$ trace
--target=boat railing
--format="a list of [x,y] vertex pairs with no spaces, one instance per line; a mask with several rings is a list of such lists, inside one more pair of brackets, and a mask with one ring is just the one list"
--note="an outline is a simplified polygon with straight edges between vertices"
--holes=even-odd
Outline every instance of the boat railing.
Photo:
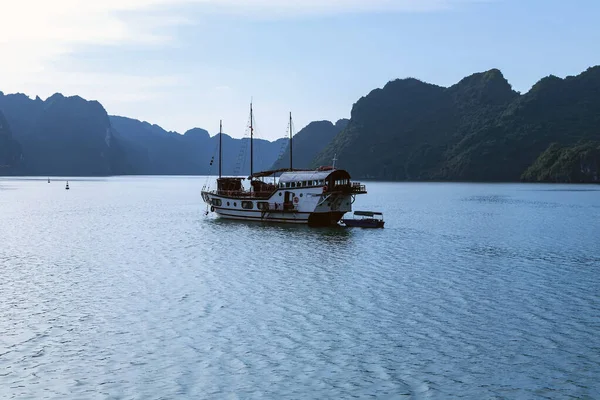
[[272,195],[274,191],[265,191],[261,192],[249,191],[235,191],[219,190],[215,190],[212,194],[229,197],[250,198],[267,198]]
[[351,188],[353,194],[362,194],[367,193],[366,186],[362,184],[359,182],[353,182]]
[[354,183],[343,185],[336,185],[332,188],[331,192],[340,192],[346,194],[363,194],[367,193],[366,186],[358,182],[352,182]]

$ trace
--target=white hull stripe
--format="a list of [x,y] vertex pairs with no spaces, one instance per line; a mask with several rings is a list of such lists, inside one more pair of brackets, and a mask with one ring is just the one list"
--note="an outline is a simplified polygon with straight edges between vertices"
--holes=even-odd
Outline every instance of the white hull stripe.
[[267,217],[263,218],[252,216],[244,216],[234,215],[228,214],[218,213],[219,217],[224,219],[241,220],[254,221],[261,222],[259,221],[274,222],[290,223],[303,224],[307,224],[309,219],[287,219]]

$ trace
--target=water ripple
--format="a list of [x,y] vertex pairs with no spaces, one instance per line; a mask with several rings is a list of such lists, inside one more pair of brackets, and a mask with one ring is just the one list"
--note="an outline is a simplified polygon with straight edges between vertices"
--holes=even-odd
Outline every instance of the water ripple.
[[251,223],[235,223],[203,216],[197,178],[138,178],[76,181],[67,194],[62,187],[35,180],[11,180],[0,198],[0,268],[3,276],[0,287],[0,398],[157,398],[377,398],[402,399],[489,398],[600,398],[600,249],[596,244],[600,229],[597,194],[580,186],[568,191],[561,186],[511,185],[407,184],[370,183],[370,196],[358,199],[357,207],[383,210],[387,221],[385,230],[318,229]]

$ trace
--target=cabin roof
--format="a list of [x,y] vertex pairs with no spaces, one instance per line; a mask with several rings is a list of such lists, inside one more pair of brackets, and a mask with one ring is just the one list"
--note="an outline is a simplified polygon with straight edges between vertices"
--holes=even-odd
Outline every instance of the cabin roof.
[[286,172],[281,175],[278,181],[282,183],[290,182],[294,182],[310,180],[324,180],[330,175],[332,171],[296,171],[292,172]]
[[303,170],[291,170],[288,168],[281,168],[283,169],[271,170],[257,172],[249,176],[249,179],[255,178],[266,177],[274,175],[278,173],[284,172],[297,171],[305,171]]
[[281,175],[279,179],[279,183],[294,182],[302,181],[319,180],[324,180],[331,175],[334,174],[340,178],[350,179],[350,175],[345,170],[340,170],[330,169],[332,170],[318,171],[320,170],[306,171],[300,171],[286,172]]
[[372,216],[370,217],[377,215],[383,215],[382,212],[366,211],[354,211],[354,215],[363,216]]

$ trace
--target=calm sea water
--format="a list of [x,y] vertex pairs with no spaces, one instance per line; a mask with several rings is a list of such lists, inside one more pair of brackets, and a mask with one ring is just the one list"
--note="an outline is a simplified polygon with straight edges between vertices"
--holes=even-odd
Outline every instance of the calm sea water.
[[71,190],[66,192],[62,181],[5,179],[0,182],[0,398],[156,399],[197,398],[341,399],[352,398],[404,399],[491,398],[600,398],[600,186],[368,183],[369,194],[358,199],[354,208],[383,210],[386,218],[385,230],[318,229],[222,221],[205,215],[199,192],[206,178],[152,177],[70,180]]

